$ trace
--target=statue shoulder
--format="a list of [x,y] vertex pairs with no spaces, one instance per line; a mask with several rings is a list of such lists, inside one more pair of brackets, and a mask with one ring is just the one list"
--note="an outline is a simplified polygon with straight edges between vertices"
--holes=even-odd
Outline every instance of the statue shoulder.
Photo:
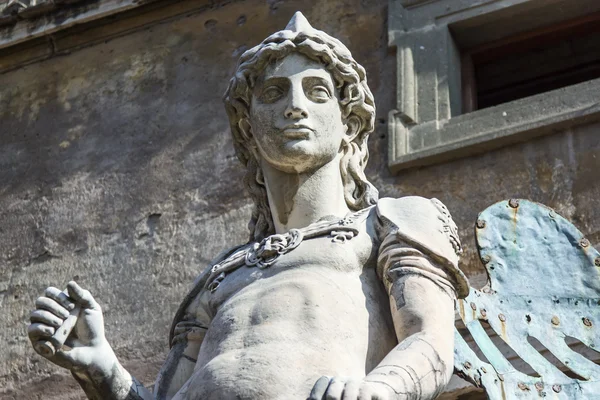
[[[384,198],[379,200],[376,206],[377,223],[376,228],[377,234],[381,243],[379,251],[378,270],[382,269],[378,274],[383,277],[386,268],[398,268],[402,274],[409,273],[417,273],[438,282],[441,276],[444,283],[452,286],[458,298],[465,298],[469,292],[469,285],[466,277],[458,267],[459,256],[462,251],[457,228],[448,210],[443,203],[436,199],[429,199],[413,196],[394,199],[390,198]],[[420,267],[410,263],[404,266],[401,259],[403,252],[400,248],[409,246],[417,250],[427,257],[436,266],[424,264]]]
[[435,198],[429,199],[417,196],[409,196],[400,198],[383,198],[378,201],[376,208],[379,226],[378,233],[382,240],[390,234],[395,234],[401,239],[437,258],[441,258],[455,266],[458,264],[458,258],[462,250],[458,234],[458,229],[445,205]]

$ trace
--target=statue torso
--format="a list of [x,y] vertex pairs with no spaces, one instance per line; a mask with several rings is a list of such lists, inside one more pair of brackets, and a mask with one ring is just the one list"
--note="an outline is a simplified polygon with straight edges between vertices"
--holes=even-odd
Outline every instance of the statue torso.
[[375,270],[378,246],[373,227],[374,212],[369,212],[358,225],[359,234],[343,243],[336,242],[328,235],[305,240],[294,250],[279,257],[274,264],[264,269],[242,266],[229,273],[216,290],[207,297],[207,306],[213,317],[199,354],[195,370],[188,386],[177,395],[174,399],[254,399],[307,398],[313,383],[322,375],[361,377],[374,368],[397,343],[389,309],[389,300]]

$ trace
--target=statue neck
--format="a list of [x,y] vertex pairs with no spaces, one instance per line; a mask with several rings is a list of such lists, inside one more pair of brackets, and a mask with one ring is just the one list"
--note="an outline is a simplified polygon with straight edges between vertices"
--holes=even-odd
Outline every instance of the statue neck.
[[333,160],[315,171],[304,173],[289,173],[278,170],[263,161],[261,165],[265,181],[271,213],[273,218],[276,233],[283,233],[295,228],[303,228],[327,216],[343,217],[350,211],[345,201],[343,185],[340,170],[340,155]]

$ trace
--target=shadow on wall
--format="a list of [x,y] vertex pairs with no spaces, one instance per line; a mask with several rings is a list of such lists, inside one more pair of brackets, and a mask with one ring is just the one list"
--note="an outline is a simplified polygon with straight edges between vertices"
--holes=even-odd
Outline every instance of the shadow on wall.
[[[5,196],[34,191],[47,196],[55,188],[77,179],[122,181],[118,186],[141,200],[157,190],[191,187],[206,191],[226,192],[224,197],[236,196],[237,191],[228,191],[232,177],[239,176],[228,130],[228,123],[219,95],[225,90],[234,62],[231,57],[204,56],[212,50],[205,48],[210,41],[185,32],[162,34],[163,26],[155,28],[26,67],[0,76],[0,103],[2,126],[0,130],[0,193]],[[134,193],[136,189],[146,193]]]

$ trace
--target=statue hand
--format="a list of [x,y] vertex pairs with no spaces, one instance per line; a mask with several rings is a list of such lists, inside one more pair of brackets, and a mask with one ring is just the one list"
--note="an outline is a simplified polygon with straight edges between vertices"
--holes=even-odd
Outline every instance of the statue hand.
[[382,382],[372,381],[368,381],[364,379],[330,378],[323,375],[315,384],[307,400],[395,400],[401,398],[390,386]]
[[56,288],[52,287],[47,288],[44,294],[36,300],[36,309],[31,313],[30,318],[31,323],[28,329],[29,338],[36,351],[38,342],[49,340],[62,325],[73,309],[77,306],[81,309],[76,323],[64,346],[57,348],[54,354],[39,353],[54,363],[73,372],[93,370],[103,372],[109,372],[117,362],[115,354],[105,338],[102,310],[89,291],[82,289],[76,282],[69,282],[67,289],[68,295]]

